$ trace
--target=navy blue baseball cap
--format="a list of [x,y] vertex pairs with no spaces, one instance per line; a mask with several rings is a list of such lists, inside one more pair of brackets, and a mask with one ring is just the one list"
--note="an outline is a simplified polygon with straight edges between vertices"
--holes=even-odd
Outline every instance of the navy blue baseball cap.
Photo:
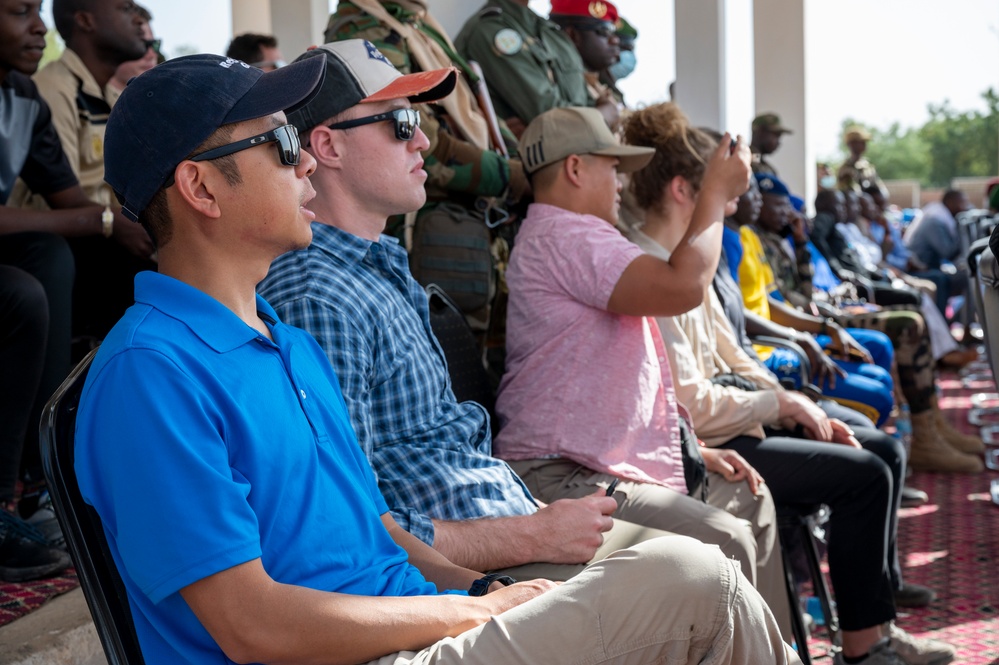
[[757,173],[755,176],[760,191],[764,194],[771,194],[785,196],[791,196],[787,187],[780,179],[773,175],[768,173]]
[[262,117],[281,111],[291,111],[308,100],[320,86],[324,75],[323,60],[308,60],[265,73],[239,60],[217,55],[199,54],[169,60],[131,80],[116,103],[109,117],[105,134],[105,179],[122,205],[123,214],[135,222],[155,194],[171,179],[177,166],[221,126]]

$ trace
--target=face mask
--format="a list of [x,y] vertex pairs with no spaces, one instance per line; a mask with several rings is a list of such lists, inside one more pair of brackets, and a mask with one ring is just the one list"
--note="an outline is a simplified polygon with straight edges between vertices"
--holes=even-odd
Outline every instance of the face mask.
[[825,175],[820,180],[820,186],[825,189],[834,189],[836,185],[836,177],[833,175]]
[[610,66],[608,70],[611,76],[617,81],[626,77],[632,73],[636,66],[636,57],[634,51],[621,50],[620,54],[620,58],[618,62]]

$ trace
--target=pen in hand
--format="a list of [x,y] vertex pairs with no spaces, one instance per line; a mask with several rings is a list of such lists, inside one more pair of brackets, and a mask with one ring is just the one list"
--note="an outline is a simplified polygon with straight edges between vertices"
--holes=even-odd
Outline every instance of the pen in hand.
[[615,478],[609,485],[606,490],[606,494],[605,495],[609,497],[613,495],[615,489],[620,479]]

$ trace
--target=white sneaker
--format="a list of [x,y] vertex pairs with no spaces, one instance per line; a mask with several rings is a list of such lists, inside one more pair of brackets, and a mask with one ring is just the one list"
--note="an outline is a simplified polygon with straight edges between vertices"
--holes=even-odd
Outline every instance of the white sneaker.
[[[866,658],[861,663],[861,665],[907,665],[891,647],[888,638],[882,638],[871,647]],[[833,665],[845,665],[845,662],[842,651],[838,651],[833,657]]]
[[917,638],[897,626],[894,622],[889,622],[889,628],[890,646],[899,656],[906,665],[945,665],[953,660],[955,656],[955,648],[943,641],[927,638]]

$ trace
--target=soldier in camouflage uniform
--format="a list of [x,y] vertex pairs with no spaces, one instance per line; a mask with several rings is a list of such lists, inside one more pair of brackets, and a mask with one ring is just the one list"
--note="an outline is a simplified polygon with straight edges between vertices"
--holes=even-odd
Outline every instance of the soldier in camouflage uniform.
[[873,164],[863,156],[871,136],[867,130],[860,126],[855,125],[848,128],[844,134],[844,141],[852,155],[837,170],[837,187],[842,190],[851,190],[860,193],[865,189],[871,187],[884,188],[884,184],[879,177]]
[[[909,406],[912,417],[913,433],[910,465],[919,470],[963,472],[982,471],[982,462],[974,455],[985,449],[980,438],[961,434],[952,428],[937,406],[935,396],[935,365],[929,335],[920,312],[907,309],[885,309],[854,314],[826,306],[825,310],[840,326],[882,332],[892,341],[900,388]],[[780,293],[789,303],[809,305],[812,301],[810,254],[802,230],[798,230],[800,241],[796,238],[796,258],[791,258],[781,234],[788,217],[781,212],[791,208],[786,187],[771,175],[757,176],[763,195],[763,207],[757,223],[757,230]],[[806,265],[807,269],[800,272],[799,267]]]
[[466,58],[477,61],[484,71],[497,114],[506,120],[515,134],[519,135],[531,120],[550,108],[572,106],[593,106],[594,102],[587,91],[583,63],[573,43],[555,23],[545,19],[529,9],[527,0],[488,0],[485,6],[467,21],[455,40],[459,52]]

